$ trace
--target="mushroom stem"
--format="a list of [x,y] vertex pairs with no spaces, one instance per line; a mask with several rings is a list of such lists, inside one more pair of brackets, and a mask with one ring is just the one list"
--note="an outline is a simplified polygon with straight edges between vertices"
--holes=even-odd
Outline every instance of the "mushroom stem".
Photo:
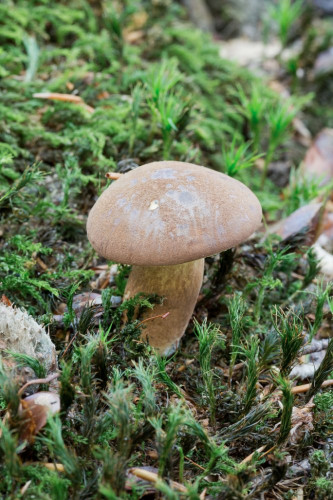
[[[204,266],[204,258],[190,262],[169,266],[133,266],[125,290],[124,299],[126,300],[141,292],[149,294],[156,294],[164,298],[163,303],[155,305],[154,310],[150,310],[145,313],[144,319],[152,318],[146,324],[141,334],[141,338],[148,341],[150,345],[162,354],[166,355],[172,353],[177,346],[191,318],[202,283]],[[166,312],[171,312],[167,317],[161,318]]]

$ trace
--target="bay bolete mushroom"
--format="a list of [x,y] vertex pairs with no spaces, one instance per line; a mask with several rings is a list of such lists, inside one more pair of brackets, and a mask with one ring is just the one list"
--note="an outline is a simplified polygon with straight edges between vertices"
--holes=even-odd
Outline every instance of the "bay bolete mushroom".
[[[165,298],[164,302],[145,314],[145,318],[156,318],[146,322],[141,336],[162,354],[168,354],[176,346],[183,334],[192,315],[202,282],[204,266],[204,258],[235,246],[248,238],[261,224],[262,211],[258,199],[244,184],[228,176],[204,167],[188,163],[172,161],[161,161],[147,164],[125,174],[104,191],[93,207],[88,217],[87,230],[89,240],[98,253],[106,258],[120,263],[133,265],[125,291],[125,299],[132,297],[141,292],[154,293]],[[171,313],[165,318],[157,317],[167,313]]]

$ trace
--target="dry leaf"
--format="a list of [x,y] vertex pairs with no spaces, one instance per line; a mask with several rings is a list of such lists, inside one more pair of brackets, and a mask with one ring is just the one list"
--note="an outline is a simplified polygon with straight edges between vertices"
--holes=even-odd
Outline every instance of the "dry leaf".
[[9,307],[12,306],[12,302],[6,297],[7,296],[3,294],[1,298],[1,302],[7,306]]
[[302,355],[305,355],[326,350],[328,346],[329,341],[328,337],[323,339],[319,339],[321,340],[314,339],[309,343],[305,345],[302,351]]
[[301,408],[294,407],[292,412],[291,423],[292,427],[290,433],[289,440],[291,444],[295,444],[300,441],[303,437],[305,433],[313,430],[313,418],[312,409],[315,405],[311,401]]
[[313,378],[313,376],[320,364],[320,361],[314,362],[316,361],[313,362],[305,363],[297,365],[292,369],[290,375],[288,376],[292,379],[294,379],[303,380],[309,378]]
[[60,412],[60,398],[58,394],[46,391],[41,391],[25,398],[21,400],[19,411],[22,423],[20,433],[20,439],[23,441],[33,442],[36,434],[46,425],[48,414],[54,414]]
[[314,72],[315,76],[325,76],[323,75],[333,71],[333,47],[331,47],[326,50],[320,53],[319,54],[315,62],[314,67]]
[[[73,299],[72,307],[76,315],[80,316],[84,308],[93,306],[93,305],[97,306],[102,304],[101,294],[92,292],[84,292],[74,296]],[[64,313],[68,310],[65,303],[59,305],[57,312],[53,317],[56,321],[62,321]]]
[[322,179],[321,185],[324,185],[331,181],[333,177],[333,129],[325,128],[317,135],[312,145],[307,152],[302,166],[302,170],[305,176],[308,176],[313,178]]
[[99,100],[108,99],[110,97],[110,93],[108,91],[104,90],[98,93],[97,97]]
[[310,147],[311,145],[311,137],[312,139],[311,133],[304,123],[299,117],[295,117],[292,122],[295,133],[298,140],[302,145],[306,147]]
[[312,245],[316,240],[320,232],[321,223],[323,214],[323,203],[311,203],[300,208],[291,214],[291,215],[270,227],[268,232],[278,234],[284,242],[298,234],[302,235],[302,244],[308,246]]
[[135,30],[137,31],[132,31],[124,34],[124,38],[128,44],[134,44],[138,42],[142,39],[144,35],[144,31],[142,30]]
[[329,252],[333,252],[333,202],[329,201],[327,204],[323,219],[323,225],[321,233],[317,241],[317,243]]
[[325,277],[329,279],[333,279],[333,255],[329,253],[325,250],[317,243],[315,243],[312,248],[314,249],[316,256],[319,261],[319,265],[321,273],[325,275]]
[[140,11],[142,12],[137,12],[132,16],[130,25],[123,30],[123,36],[126,42],[134,44],[140,40],[145,35],[141,28],[144,26],[148,18],[148,14],[144,11]]

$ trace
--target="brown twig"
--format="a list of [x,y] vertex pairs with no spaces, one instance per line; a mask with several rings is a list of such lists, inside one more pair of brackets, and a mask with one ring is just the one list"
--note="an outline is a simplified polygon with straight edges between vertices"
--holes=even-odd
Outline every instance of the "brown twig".
[[[291,390],[292,394],[297,394],[307,392],[310,388],[312,384],[310,383],[302,385],[293,387]],[[321,388],[327,387],[333,385],[333,379],[331,379],[323,382],[323,383],[321,386]]]
[[204,471],[206,469],[192,460],[185,456],[184,458],[191,463],[197,467]]
[[50,92],[46,92],[42,93],[34,93],[33,96],[34,98],[47,99],[60,101],[65,102],[70,102],[82,105],[85,109],[91,113],[95,112],[94,111],[94,108],[86,104],[81,97],[76,95],[70,94],[66,94]]
[[261,453],[266,447],[266,445],[262,446],[253,452],[244,459],[242,460],[241,464],[245,464],[251,461],[255,453]]
[[26,383],[19,389],[18,394],[19,396],[23,393],[25,389],[31,385],[42,384],[46,384],[59,377],[60,374],[58,373],[54,373],[45,378],[34,379],[34,380],[29,381]]
[[64,472],[65,470],[64,465],[60,463],[44,463],[38,462],[38,464],[41,464],[49,470],[51,471]]
[[115,172],[107,172],[105,175],[105,177],[111,180],[118,180],[123,174]]
[[[138,468],[130,468],[129,472],[137,477],[155,484],[162,479],[156,473],[148,471],[144,469]],[[174,489],[181,492],[186,493],[187,489],[181,484],[171,480],[169,484]]]
[[273,446],[263,453],[260,457],[261,460],[265,455],[266,455],[274,450],[277,446],[278,445],[273,445]]
[[170,313],[171,312],[166,312],[166,313],[147,318],[141,321],[137,326],[139,326],[144,323],[151,320],[159,318],[165,319]]
[[76,337],[78,333],[78,331],[76,331],[72,338],[66,347],[65,350],[62,355],[60,359],[63,359],[69,348],[72,344]]
[[232,369],[232,373],[230,375],[230,371],[229,367],[227,368],[222,368],[224,375],[224,376],[232,378],[230,377],[235,373],[239,371],[245,366],[244,362],[240,362],[240,363],[234,365]]
[[23,496],[25,494],[29,487],[32,481],[33,480],[29,480],[29,482],[28,480],[20,490],[20,494]]

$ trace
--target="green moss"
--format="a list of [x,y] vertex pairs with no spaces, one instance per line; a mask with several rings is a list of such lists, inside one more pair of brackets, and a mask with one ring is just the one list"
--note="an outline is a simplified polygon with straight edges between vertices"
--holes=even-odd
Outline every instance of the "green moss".
[[[298,94],[283,98],[268,87],[266,80],[219,57],[219,44],[193,27],[179,2],[153,0],[95,1],[4,0],[0,6],[0,229],[0,293],[48,324],[60,357],[61,416],[50,421],[33,446],[20,444],[14,424],[19,404],[15,377],[0,365],[0,420],[8,410],[0,439],[0,497],[20,498],[22,487],[30,481],[25,498],[139,498],[148,485],[126,486],[127,469],[132,466],[152,466],[163,476],[155,487],[167,498],[198,498],[205,488],[212,497],[241,498],[270,492],[285,474],[284,448],[295,461],[307,456],[302,447],[288,445],[293,404],[300,408],[306,400],[303,394],[292,399],[288,376],[301,351],[303,328],[314,335],[330,317],[324,305],[331,304],[331,288],[308,291],[319,270],[311,250],[300,248],[297,238],[287,246],[274,236],[264,242],[255,240],[217,259],[207,259],[205,289],[197,308],[196,336],[189,333],[173,358],[156,358],[150,347],[140,340],[140,311],[154,306],[162,297],[140,295],[119,305],[115,299],[123,294],[129,269],[121,266],[115,276],[103,275],[99,260],[86,239],[85,226],[88,211],[108,183],[105,173],[129,165],[164,159],[194,162],[224,172],[244,182],[260,197],[266,219],[273,223],[327,191],[316,181],[304,181],[296,169],[304,151],[295,146],[292,123],[303,108],[305,121],[312,117],[329,126],[332,118],[324,97],[311,94],[311,81],[296,85]],[[331,394],[317,392],[314,400],[315,452],[331,431]],[[107,283],[100,305],[77,304],[77,294],[95,287],[102,275]],[[284,188],[275,183],[270,170],[276,161],[295,164]],[[309,488],[319,498],[326,498],[332,478],[317,477],[315,460]],[[35,94],[50,92],[80,96],[83,104],[38,98]],[[331,373],[331,357],[327,357],[315,379],[321,381]],[[189,483],[185,494],[176,493],[168,479]],[[40,462],[62,463],[64,473],[49,472]],[[262,446],[275,449],[275,454],[256,453],[247,464],[241,461]],[[291,27],[280,19],[280,37],[287,43]],[[60,322],[52,318],[60,302],[67,307]],[[282,389],[284,410],[278,405],[275,389]],[[313,48],[316,37],[311,29],[305,38]],[[43,366],[34,364],[37,376],[43,374]],[[137,38],[132,44],[128,34],[134,31]],[[289,67],[293,72],[304,55]],[[310,328],[307,315],[316,318]]]

